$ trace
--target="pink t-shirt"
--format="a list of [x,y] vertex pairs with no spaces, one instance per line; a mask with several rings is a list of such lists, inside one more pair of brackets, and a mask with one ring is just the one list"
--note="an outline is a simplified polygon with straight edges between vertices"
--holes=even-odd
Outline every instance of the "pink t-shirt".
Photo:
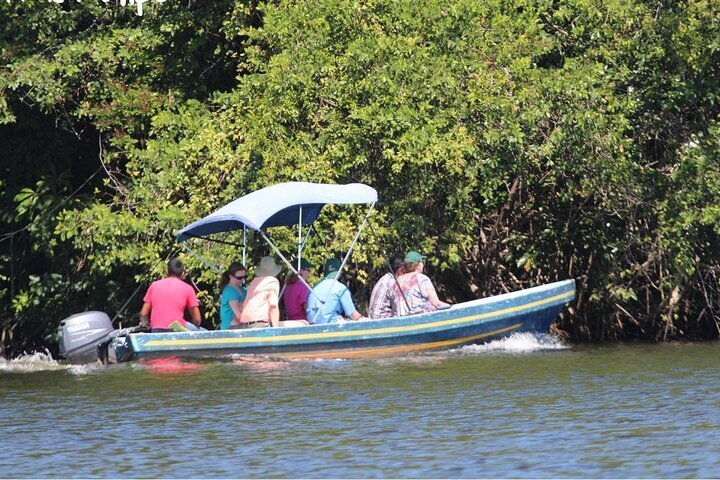
[[248,287],[242,313],[240,319],[241,323],[264,321],[270,322],[270,306],[277,307],[280,287],[278,279],[274,277],[266,276],[264,277],[255,277]]
[[188,284],[179,278],[175,277],[169,277],[153,282],[148,289],[143,301],[151,305],[150,320],[150,324],[151,328],[160,328],[167,329],[174,320],[178,320],[183,325],[185,325],[184,314],[185,310],[199,305],[194,289]]
[[308,288],[299,279],[295,283],[289,284],[286,287],[283,296],[285,304],[286,316],[287,320],[306,320],[306,307],[308,296]]

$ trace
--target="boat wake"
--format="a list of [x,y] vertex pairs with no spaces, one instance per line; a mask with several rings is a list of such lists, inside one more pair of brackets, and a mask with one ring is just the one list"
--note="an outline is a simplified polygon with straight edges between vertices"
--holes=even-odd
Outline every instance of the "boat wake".
[[484,344],[472,345],[461,347],[455,351],[462,354],[493,353],[524,353],[551,350],[564,350],[570,347],[562,343],[558,337],[550,334],[544,334],[524,332],[513,334],[506,338],[489,342]]
[[98,366],[94,364],[88,365],[78,365],[62,363],[52,358],[50,352],[35,352],[37,353],[25,354],[9,360],[0,357],[0,373],[26,373],[50,371],[59,370],[81,375],[89,372]]
[[44,353],[38,352],[30,354],[24,354],[19,357],[8,360],[0,357],[0,372],[30,372],[54,370],[62,370],[66,368],[66,365],[61,365],[58,361],[54,360],[50,354],[46,352]]

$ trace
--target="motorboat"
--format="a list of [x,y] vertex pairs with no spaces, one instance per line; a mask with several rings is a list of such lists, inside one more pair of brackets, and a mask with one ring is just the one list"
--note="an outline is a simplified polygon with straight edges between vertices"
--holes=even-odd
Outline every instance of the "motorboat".
[[[107,313],[94,311],[73,315],[59,323],[60,354],[72,362],[81,363],[100,360],[104,363],[118,363],[143,358],[221,356],[235,354],[255,354],[289,358],[345,358],[402,355],[410,353],[452,348],[499,339],[517,332],[547,332],[551,324],[575,296],[575,280],[569,279],[503,294],[456,304],[447,308],[425,313],[381,319],[371,319],[299,326],[291,322],[281,322],[281,326],[272,328],[154,333],[143,332],[137,327],[115,329]],[[177,241],[183,242],[193,239],[212,239],[214,235],[238,230],[255,232],[263,238],[291,271],[298,273],[303,248],[315,221],[325,205],[370,204],[368,210],[336,274],[338,278],[360,236],[377,201],[377,193],[372,187],[362,184],[335,185],[300,182],[287,182],[260,189],[233,201],[207,216],[188,225],[178,232]],[[295,262],[290,262],[271,240],[267,233],[272,227],[296,225],[298,229],[298,249]]]

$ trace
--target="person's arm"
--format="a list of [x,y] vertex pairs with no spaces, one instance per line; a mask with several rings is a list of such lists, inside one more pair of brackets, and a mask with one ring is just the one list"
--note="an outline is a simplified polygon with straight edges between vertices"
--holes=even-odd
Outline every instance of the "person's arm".
[[192,322],[194,325],[199,326],[201,322],[201,316],[200,311],[198,306],[194,306],[189,308],[189,310]]
[[149,327],[149,316],[151,311],[151,307],[150,303],[146,302],[144,302],[140,312],[139,314],[140,320],[140,326],[145,327]]
[[279,309],[277,305],[271,305],[270,308],[270,322],[272,327],[278,327],[279,325]]
[[296,300],[300,308],[303,312],[307,312],[307,303],[308,293],[309,291],[305,288],[301,288],[303,289],[297,289],[296,298]]
[[269,315],[271,327],[278,327],[279,325],[280,312],[279,311],[279,288],[280,290],[279,282],[276,278],[272,285],[268,300],[269,306]]
[[242,313],[243,303],[243,302],[236,300],[231,300],[227,303],[231,308],[234,314],[236,319],[239,319]]
[[357,311],[354,305],[351,294],[346,287],[341,295],[340,300],[344,315],[352,320],[358,320],[363,317],[361,313]]
[[449,304],[440,300],[439,299],[435,289],[431,281],[428,277],[423,278],[423,283],[421,287],[423,294],[427,297],[430,304],[437,308],[440,307],[448,307]]
[[201,316],[199,308],[199,302],[196,295],[195,290],[187,283],[187,288],[186,307],[190,315],[191,320],[196,326],[200,326],[201,320]]

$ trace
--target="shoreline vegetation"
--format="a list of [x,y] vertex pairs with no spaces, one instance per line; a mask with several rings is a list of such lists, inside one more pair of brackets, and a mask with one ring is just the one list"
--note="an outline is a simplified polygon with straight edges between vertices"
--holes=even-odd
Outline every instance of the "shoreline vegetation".
[[[7,358],[47,348],[55,352],[57,322],[73,313],[101,309],[126,326],[136,323],[143,290],[162,273],[166,259],[179,254],[198,293],[206,327],[217,321],[217,275],[175,243],[176,230],[244,193],[279,182],[367,183],[379,191],[380,202],[347,269],[351,291],[361,306],[384,269],[389,252],[419,250],[429,255],[427,269],[443,298],[457,302],[568,278],[577,279],[578,296],[554,326],[570,342],[652,341],[718,339],[720,327],[720,6],[712,0],[428,1],[376,0],[145,2],[142,15],[101,2],[0,2],[0,349]],[[358,211],[329,209],[305,248],[313,264],[349,245]],[[242,254],[238,247],[197,242],[190,248],[221,268]],[[259,239],[248,237],[248,263],[270,253]],[[294,251],[295,233],[290,230],[278,242],[282,251]],[[242,244],[242,231],[232,241]]]

